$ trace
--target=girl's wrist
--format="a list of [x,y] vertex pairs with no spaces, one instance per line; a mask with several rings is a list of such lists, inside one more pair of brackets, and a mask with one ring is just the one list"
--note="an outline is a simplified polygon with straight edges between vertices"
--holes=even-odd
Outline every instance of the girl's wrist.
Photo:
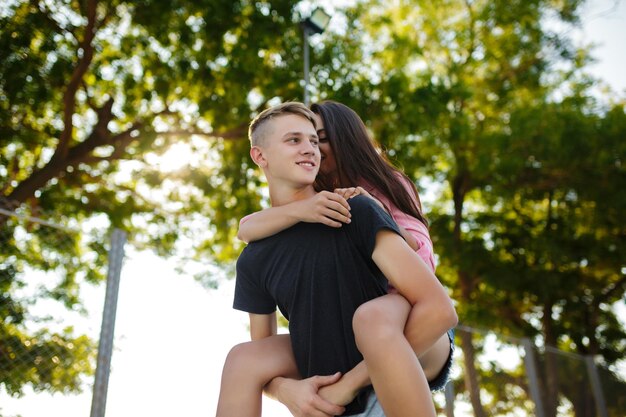
[[359,378],[354,372],[349,372],[344,374],[338,383],[342,385],[342,389],[346,390],[355,396],[356,396],[361,389],[369,384],[369,380],[364,380],[363,378]]

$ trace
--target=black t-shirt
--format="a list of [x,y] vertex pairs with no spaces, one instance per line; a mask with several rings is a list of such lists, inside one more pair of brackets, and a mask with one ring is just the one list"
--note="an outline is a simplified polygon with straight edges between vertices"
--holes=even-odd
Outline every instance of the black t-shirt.
[[[358,364],[363,358],[356,346],[352,325],[353,313],[362,303],[387,293],[388,282],[371,258],[374,249],[377,232],[384,228],[400,233],[391,217],[368,197],[358,196],[350,200],[352,222],[337,229],[317,223],[299,223],[275,235],[249,244],[242,252],[238,260],[234,305],[235,309],[258,314],[269,314],[275,311],[277,306],[288,320],[292,346],[300,374],[305,378],[315,375],[331,375],[338,371],[345,373]],[[362,412],[362,396],[348,406],[346,415]]]

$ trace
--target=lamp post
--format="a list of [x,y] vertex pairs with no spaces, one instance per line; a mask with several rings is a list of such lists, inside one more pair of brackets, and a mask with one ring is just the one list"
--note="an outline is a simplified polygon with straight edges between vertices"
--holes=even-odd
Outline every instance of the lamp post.
[[320,8],[316,8],[309,17],[305,19],[301,22],[303,30],[304,44],[304,104],[308,106],[309,104],[309,94],[308,90],[309,86],[309,44],[308,39],[310,35],[322,33],[324,31],[330,20],[331,16],[322,9]]

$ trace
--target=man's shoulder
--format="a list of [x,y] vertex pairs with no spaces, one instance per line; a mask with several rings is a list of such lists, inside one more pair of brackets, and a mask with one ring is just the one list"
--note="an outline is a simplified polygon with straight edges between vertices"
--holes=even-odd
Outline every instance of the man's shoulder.
[[351,209],[351,225],[353,225],[357,228],[374,232],[378,231],[381,227],[390,229],[398,232],[396,223],[388,213],[374,200],[367,196],[359,195],[350,199],[349,202]]
[[353,215],[360,212],[369,212],[386,213],[379,205],[378,203],[371,198],[367,196],[362,195],[358,195],[349,199],[350,208]]
[[377,205],[375,201],[371,198],[363,194],[352,197],[349,200],[351,207],[354,205],[363,206],[365,207],[373,205]]
[[298,241],[316,236],[322,231],[329,227],[319,223],[310,223],[300,222],[290,227],[265,238],[248,243],[241,253],[239,257],[249,254],[254,254],[256,255],[261,252],[266,252],[270,255],[274,249],[293,245],[293,241]]

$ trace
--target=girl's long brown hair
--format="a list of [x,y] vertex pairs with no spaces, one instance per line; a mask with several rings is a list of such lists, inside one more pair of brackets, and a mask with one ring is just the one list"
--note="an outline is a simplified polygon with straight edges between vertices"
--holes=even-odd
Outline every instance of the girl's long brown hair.
[[[422,213],[418,192],[413,182],[401,171],[390,163],[386,156],[378,151],[361,118],[350,108],[340,103],[329,100],[313,104],[310,109],[322,118],[327,138],[333,151],[338,171],[332,175],[319,174],[316,183],[316,188],[331,191],[335,188],[342,188],[353,187],[365,181],[377,190],[399,209],[403,212],[416,218],[428,227],[428,223]],[[411,186],[415,194],[415,199],[407,191],[400,178],[406,180]]]

